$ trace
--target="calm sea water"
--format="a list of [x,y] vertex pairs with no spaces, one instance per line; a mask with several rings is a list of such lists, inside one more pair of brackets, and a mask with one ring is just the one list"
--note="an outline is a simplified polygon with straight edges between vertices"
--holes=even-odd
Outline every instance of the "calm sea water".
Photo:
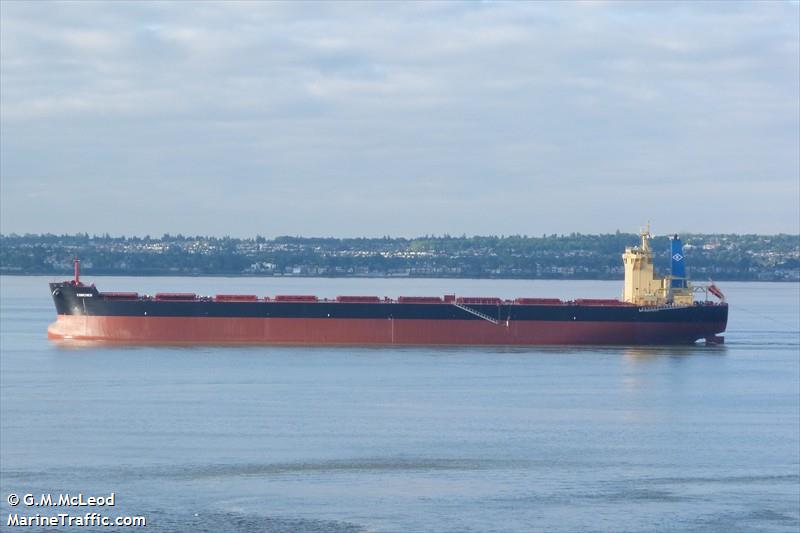
[[[800,527],[800,294],[798,284],[721,283],[732,305],[726,346],[673,348],[325,348],[249,347],[144,348],[106,347],[72,349],[48,342],[44,331],[55,315],[44,277],[3,277],[0,281],[0,486],[3,527],[11,510],[30,515],[43,510],[12,507],[5,501],[10,493],[116,494],[117,506],[103,515],[145,515],[150,532],[383,532],[596,531],[797,532]],[[221,292],[385,295],[450,293],[496,296],[614,297],[620,283],[446,280],[153,278],[94,278],[101,290]]]

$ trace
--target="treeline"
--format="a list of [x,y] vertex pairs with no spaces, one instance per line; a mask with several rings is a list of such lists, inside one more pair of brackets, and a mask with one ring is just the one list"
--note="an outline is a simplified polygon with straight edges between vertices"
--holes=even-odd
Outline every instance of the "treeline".
[[[0,235],[0,272],[7,274],[70,274],[72,257],[79,256],[88,274],[143,275],[250,275],[273,276],[387,276],[558,279],[620,279],[623,274],[620,256],[625,247],[639,244],[638,235],[618,233],[595,235],[580,234],[528,236],[426,236],[415,238],[312,238],[287,236],[269,239],[263,237],[243,238],[171,235],[135,237],[79,234],[73,235]],[[683,236],[690,273],[695,279],[740,280],[800,280],[800,235],[691,234]],[[669,262],[668,237],[656,237],[651,242],[659,271],[666,272]]]

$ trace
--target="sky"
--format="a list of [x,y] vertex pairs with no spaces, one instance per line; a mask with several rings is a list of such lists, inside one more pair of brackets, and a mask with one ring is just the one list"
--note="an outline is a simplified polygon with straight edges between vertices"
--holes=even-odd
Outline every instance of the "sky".
[[403,2],[303,3],[231,2],[2,2],[0,6],[0,233],[73,233],[222,235],[391,236],[634,232],[649,219],[655,232],[800,233],[800,3],[796,2]]

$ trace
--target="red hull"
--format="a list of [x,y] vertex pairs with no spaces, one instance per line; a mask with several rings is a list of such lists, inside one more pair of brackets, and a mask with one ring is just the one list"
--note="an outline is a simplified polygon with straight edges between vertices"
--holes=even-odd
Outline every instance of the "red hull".
[[352,319],[255,318],[155,317],[58,315],[56,320],[47,330],[50,339],[65,339],[111,341],[127,343],[211,343],[366,345],[539,345],[575,344],[686,344],[724,330],[725,324],[680,322],[674,323],[533,321],[511,321],[508,325],[472,320]]

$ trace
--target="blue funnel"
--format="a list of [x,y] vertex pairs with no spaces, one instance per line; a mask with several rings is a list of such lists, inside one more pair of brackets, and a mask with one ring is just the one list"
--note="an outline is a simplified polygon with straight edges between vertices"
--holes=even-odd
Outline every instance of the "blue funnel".
[[671,284],[672,288],[686,288],[686,273],[685,260],[681,240],[677,234],[670,236],[671,246],[671,273],[672,277]]

